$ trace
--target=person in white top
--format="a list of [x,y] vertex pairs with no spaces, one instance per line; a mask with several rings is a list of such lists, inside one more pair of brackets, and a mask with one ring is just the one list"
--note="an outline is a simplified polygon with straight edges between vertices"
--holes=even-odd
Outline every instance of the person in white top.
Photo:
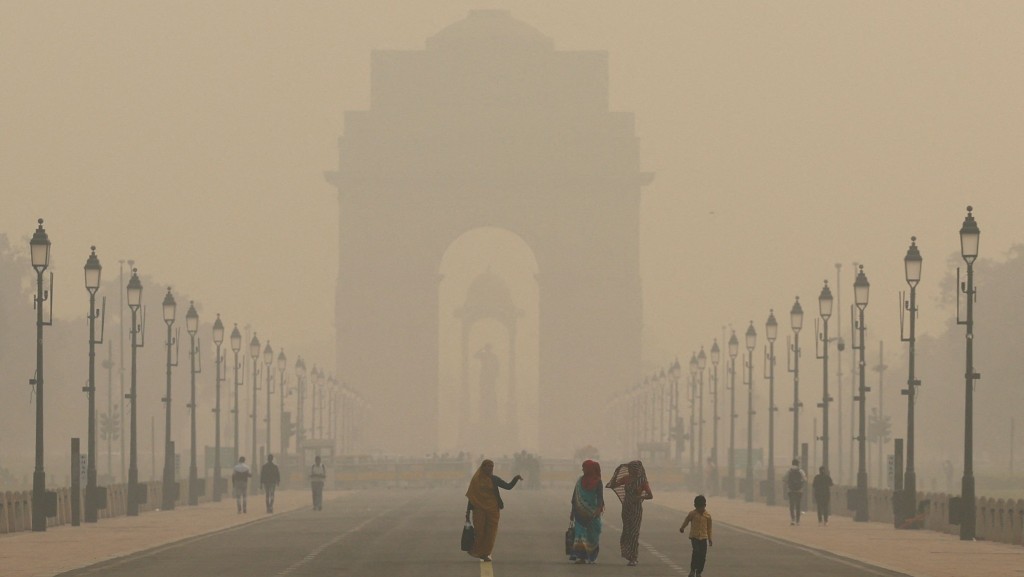
[[249,467],[245,462],[245,456],[240,456],[238,462],[233,468],[232,480],[233,488],[233,493],[236,500],[238,514],[247,513],[247,488],[248,480],[251,476],[251,472]]
[[312,465],[310,477],[312,493],[313,507],[317,511],[322,510],[322,500],[323,492],[326,476],[326,467],[321,461],[321,457],[316,455],[314,464]]

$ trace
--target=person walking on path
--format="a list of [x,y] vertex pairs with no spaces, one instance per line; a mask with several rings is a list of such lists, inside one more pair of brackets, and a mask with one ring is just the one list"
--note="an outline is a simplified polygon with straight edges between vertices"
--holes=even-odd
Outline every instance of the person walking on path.
[[587,460],[582,463],[583,475],[578,479],[573,492],[570,518],[574,524],[574,540],[570,560],[578,564],[595,563],[599,553],[599,542],[602,529],[601,516],[604,510],[603,486],[599,462]]
[[698,495],[694,500],[695,509],[688,513],[679,531],[683,534],[688,524],[690,528],[689,538],[692,546],[692,553],[689,577],[701,577],[705,564],[709,545],[713,546],[712,535],[712,521],[711,516],[706,510],[706,496]]
[[613,490],[622,504],[622,530],[620,540],[621,556],[626,559],[628,567],[638,565],[639,539],[639,533],[642,520],[642,501],[653,498],[642,461],[636,460],[626,464],[622,464],[617,467],[606,487]]
[[466,521],[469,522],[472,514],[472,522],[475,532],[474,544],[467,553],[486,562],[490,562],[500,518],[500,512],[504,505],[498,489],[512,490],[522,478],[519,474],[515,475],[510,483],[493,474],[494,462],[488,459],[483,461],[473,476],[466,493],[468,500],[466,512]]
[[233,468],[232,478],[233,492],[236,502],[238,514],[247,513],[247,489],[248,481],[251,476],[250,468],[246,465],[244,456],[240,456],[238,462]]
[[812,487],[813,495],[816,505],[818,521],[819,525],[827,526],[830,513],[830,490],[834,483],[827,469],[823,466],[821,466],[818,473],[814,478],[812,482]]
[[272,454],[268,454],[266,463],[262,466],[260,476],[260,483],[265,493],[266,509],[266,513],[273,513],[273,509],[276,489],[280,482],[280,474],[278,466],[273,461],[274,458]]
[[793,459],[791,468],[786,472],[785,481],[788,493],[790,514],[791,518],[790,525],[799,525],[801,513],[802,497],[806,482],[806,476],[799,466],[800,464],[799,459]]
[[322,510],[323,490],[326,478],[326,467],[322,462],[320,456],[316,456],[315,461],[311,468],[310,479],[312,493],[313,509],[317,511]]

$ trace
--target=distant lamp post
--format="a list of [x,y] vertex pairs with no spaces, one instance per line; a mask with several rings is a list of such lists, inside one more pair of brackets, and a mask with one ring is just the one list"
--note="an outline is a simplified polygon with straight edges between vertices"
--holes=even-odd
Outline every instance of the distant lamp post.
[[[167,327],[166,349],[167,353],[166,368],[166,394],[162,400],[165,404],[165,455],[162,482],[162,510],[173,510],[177,499],[178,487],[175,476],[175,448],[172,439],[172,368],[178,364],[178,345],[177,332],[172,332],[172,326],[175,322],[176,312],[176,303],[173,296],[169,286],[162,304],[163,319]],[[172,362],[172,346],[174,351]]]
[[[831,340],[828,335],[828,324],[833,312],[833,297],[826,279],[818,298],[819,306],[819,314],[822,321],[822,331],[817,335],[816,348],[816,357],[822,361],[822,399],[818,406],[822,409],[822,433],[819,438],[822,442],[822,459],[821,463],[827,470],[829,466],[830,433],[829,420],[829,406],[832,399],[829,390],[828,372],[829,350],[829,344]],[[802,468],[807,471],[808,463],[801,463]],[[820,354],[817,350],[818,342],[822,344]]]
[[705,490],[707,480],[704,477],[704,426],[705,422],[704,415],[704,374],[707,364],[707,357],[702,346],[697,356],[698,380],[698,400],[699,404],[698,419],[698,464],[701,469],[701,482],[700,489]]
[[266,453],[271,454],[271,396],[274,391],[273,384],[273,366],[274,359],[273,350],[268,339],[263,352],[263,359],[266,369],[265,373],[266,377],[266,409],[265,414],[266,432]]
[[857,332],[857,339],[856,348],[859,352],[858,368],[859,376],[859,383],[858,394],[855,398],[859,407],[858,448],[857,499],[855,506],[854,520],[860,522],[868,522],[866,455],[866,393],[870,390],[865,383],[865,333],[864,312],[868,303],[869,285],[867,278],[863,271],[863,265],[860,265],[858,273],[854,283],[854,295],[855,305],[858,311],[858,315],[855,325]]
[[213,341],[215,345],[215,407],[213,411],[215,415],[215,443],[214,466],[213,501],[217,502],[221,500],[221,431],[220,426],[221,404],[221,383],[224,379],[222,372],[224,367],[221,349],[224,339],[225,328],[218,313],[213,326]]
[[283,455],[287,453],[290,437],[290,431],[285,427],[284,410],[285,398],[287,395],[287,390],[285,380],[285,373],[287,365],[287,357],[283,349],[281,349],[276,359],[278,371],[279,411],[280,447],[280,451]]
[[305,457],[303,448],[304,440],[304,411],[306,375],[306,364],[301,356],[296,361],[295,368],[297,393],[296,422],[296,449],[300,455],[300,462],[304,465],[304,459]]
[[138,516],[141,491],[145,491],[145,487],[138,484],[137,431],[137,349],[144,347],[145,325],[145,314],[143,309],[140,321],[139,316],[143,287],[137,273],[137,269],[133,268],[131,277],[127,285],[127,298],[128,306],[131,312],[131,327],[130,331],[131,347],[131,358],[130,391],[126,396],[130,404],[130,436],[127,507],[126,512],[128,516]]
[[233,414],[233,432],[234,462],[237,462],[241,454],[240,447],[240,440],[239,417],[240,413],[239,396],[239,389],[243,384],[239,379],[239,371],[241,367],[239,360],[239,353],[241,349],[242,336],[235,322],[230,338],[230,345],[233,352],[233,379],[234,399],[232,412]]
[[793,339],[792,344],[787,346],[788,369],[793,375],[793,403],[789,410],[793,413],[792,449],[792,459],[799,459],[800,455],[799,434],[800,423],[799,414],[802,405],[799,394],[799,363],[801,351],[799,345],[799,335],[802,328],[804,312],[797,296],[790,312],[791,326],[793,333]]
[[716,338],[710,350],[710,357],[713,369],[711,372],[711,393],[713,397],[713,417],[711,458],[712,468],[712,477],[709,481],[714,492],[717,493],[720,489],[718,466],[719,461],[718,457],[719,453],[718,423],[720,419],[718,408],[719,393],[718,386],[718,367],[720,360],[720,349]]
[[[906,463],[904,479],[903,497],[899,501],[898,514],[896,520],[896,528],[904,528],[903,521],[908,518],[914,516],[917,508],[916,494],[915,447],[915,401],[916,389],[921,383],[915,376],[916,330],[916,319],[919,311],[916,302],[916,288],[920,281],[922,269],[922,258],[916,243],[916,237],[912,237],[911,242],[904,259],[906,281],[910,288],[909,300],[904,300],[902,295],[900,313],[901,340],[908,342],[908,373],[907,388],[901,392],[907,396],[907,424]],[[909,337],[903,337],[904,317],[909,312]]]
[[746,364],[747,374],[744,384],[748,386],[748,409],[746,471],[746,485],[745,498],[746,502],[752,502],[754,498],[753,453],[753,417],[756,413],[753,404],[753,351],[756,346],[756,332],[751,321],[745,334],[745,341],[748,357]]
[[[973,266],[978,254],[980,230],[972,214],[973,207],[967,206],[968,212],[960,229],[961,255],[967,266],[966,284],[959,284],[959,267],[958,274],[957,323],[966,326],[965,344],[966,350],[965,393],[965,427],[964,462],[962,482],[960,540],[975,540],[976,523],[975,482],[973,471],[973,399],[974,381],[980,378],[980,374],[976,373],[973,362],[973,306],[976,299],[973,276]],[[959,304],[961,291],[966,297],[966,319],[960,322]]]
[[[102,311],[96,309],[96,294],[100,286],[102,267],[95,251],[95,246],[91,246],[91,252],[84,267],[85,285],[89,295],[89,365],[88,384],[84,389],[88,397],[87,479],[85,497],[84,522],[96,522],[98,518],[96,493],[97,489],[96,456],[95,391],[95,345],[103,343],[103,336],[105,325],[105,297],[103,303]],[[96,318],[102,315],[102,319],[99,340],[96,339]]]
[[252,378],[253,394],[252,414],[251,455],[250,460],[254,468],[257,466],[257,430],[259,378],[259,369],[258,365],[260,352],[260,342],[254,330],[252,338],[249,344],[249,353],[253,363]]
[[730,427],[728,461],[728,482],[729,484],[727,493],[729,498],[735,498],[736,494],[735,463],[735,433],[736,419],[738,415],[735,408],[736,372],[735,362],[739,349],[739,344],[734,330],[733,330],[728,343],[728,354],[730,358],[729,373],[730,407]]
[[201,373],[201,358],[199,354],[199,344],[196,336],[198,329],[198,314],[191,300],[190,307],[186,314],[186,327],[190,337],[190,402],[188,406],[190,413],[190,426],[191,434],[189,480],[189,505],[198,505],[200,490],[198,477],[197,458],[197,431],[196,412],[197,408],[196,395],[196,374]]
[[701,465],[697,457],[697,453],[695,449],[695,444],[697,433],[696,427],[697,415],[696,405],[697,401],[697,383],[699,368],[699,363],[695,354],[691,353],[691,358],[688,364],[690,375],[690,382],[688,398],[690,402],[691,414],[689,430],[690,463],[691,469],[691,480],[695,481],[699,479]]
[[768,342],[768,346],[765,352],[765,375],[769,382],[769,397],[768,416],[769,424],[768,455],[766,471],[767,481],[767,492],[766,503],[770,506],[775,504],[775,480],[774,457],[774,414],[777,410],[774,401],[774,380],[775,358],[774,345],[778,332],[778,324],[774,316],[773,310],[771,310],[765,326],[765,335]]
[[[47,499],[45,485],[44,454],[44,427],[43,328],[52,324],[52,306],[51,293],[43,289],[43,274],[49,264],[51,242],[43,226],[43,219],[39,219],[37,228],[30,241],[30,249],[31,263],[37,274],[37,290],[34,304],[37,313],[36,332],[36,375],[30,382],[35,388],[36,413],[35,444],[35,467],[33,477],[32,512],[32,531],[46,531]],[[43,303],[50,299],[50,320],[44,320]],[[53,284],[51,271],[50,280],[51,291]]]

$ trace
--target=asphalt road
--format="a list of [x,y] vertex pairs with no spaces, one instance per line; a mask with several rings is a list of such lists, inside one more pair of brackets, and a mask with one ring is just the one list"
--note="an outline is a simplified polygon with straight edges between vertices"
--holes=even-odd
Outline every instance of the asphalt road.
[[[691,547],[678,530],[683,514],[650,503],[645,507],[639,567],[629,568],[619,556],[619,505],[610,491],[600,558],[596,565],[571,565],[563,554],[563,537],[568,521],[569,492],[515,490],[507,493],[493,563],[482,563],[458,550],[466,500],[458,489],[425,491],[383,490],[351,493],[325,504],[323,512],[304,510],[265,517],[258,522],[207,535],[63,574],[67,577],[101,576],[106,577],[282,577],[286,576],[417,577],[549,577],[567,575],[633,575],[649,577],[687,575]],[[716,520],[715,544],[710,551],[704,576],[739,576],[780,577],[827,575],[831,577],[877,576],[890,577],[902,575],[755,534]]]

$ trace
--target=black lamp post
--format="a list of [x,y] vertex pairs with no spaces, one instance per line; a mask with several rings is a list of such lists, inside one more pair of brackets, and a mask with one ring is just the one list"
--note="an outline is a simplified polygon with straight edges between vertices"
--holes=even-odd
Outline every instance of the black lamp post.
[[233,378],[234,400],[232,412],[233,414],[233,432],[234,462],[237,462],[241,453],[240,449],[239,420],[240,411],[239,398],[239,389],[243,384],[239,379],[239,371],[241,367],[239,360],[239,353],[241,349],[241,342],[242,338],[236,322],[230,337],[231,346],[233,353]]
[[[907,388],[900,392],[907,396],[907,426],[906,461],[903,497],[899,501],[901,514],[897,515],[896,527],[901,528],[905,519],[914,515],[917,507],[916,495],[915,448],[915,401],[916,389],[921,383],[915,376],[916,330],[916,319],[919,311],[916,302],[916,288],[920,281],[922,269],[922,258],[916,243],[916,237],[912,237],[911,242],[904,259],[906,281],[910,287],[909,300],[903,300],[900,312],[901,325],[901,340],[908,342],[908,373]],[[905,313],[909,313],[909,337],[903,337],[903,321]]]
[[[967,265],[967,274],[966,285],[960,284],[957,301],[957,322],[966,326],[965,421],[964,464],[962,482],[960,540],[971,540],[975,539],[976,521],[975,494],[975,481],[973,473],[973,399],[974,381],[981,378],[975,371],[973,361],[973,305],[976,299],[973,277],[973,265],[978,255],[980,232],[972,213],[973,207],[967,206],[968,213],[960,229],[961,251],[962,257]],[[966,294],[966,321],[959,321],[959,292]]]
[[284,416],[284,402],[288,392],[286,387],[285,378],[285,372],[287,364],[287,357],[282,348],[276,359],[279,376],[278,380],[279,398],[279,408],[280,448],[280,453],[286,454],[290,436],[290,431],[286,430]]
[[788,369],[793,375],[793,405],[789,408],[793,415],[792,448],[792,459],[799,459],[800,455],[799,434],[799,413],[802,406],[799,395],[799,362],[801,351],[799,345],[799,336],[802,326],[804,313],[798,295],[790,312],[791,326],[793,333],[793,339],[792,344],[787,346]]
[[257,464],[257,430],[259,378],[259,371],[258,364],[260,352],[260,343],[254,330],[253,336],[249,344],[249,351],[253,364],[252,377],[253,391],[252,398],[253,402],[252,409],[252,416],[251,452],[250,461],[255,470]]
[[[682,448],[682,427],[679,420],[679,381],[681,373],[681,366],[677,358],[669,368],[668,375],[671,380],[669,415],[670,426],[671,430],[670,437],[672,445],[672,460],[679,460]],[[348,409],[351,398],[347,386],[343,386],[344,410],[342,416],[343,437],[347,447]]]
[[709,480],[713,491],[717,493],[720,489],[718,469],[719,440],[718,435],[718,424],[720,419],[718,408],[719,393],[718,388],[718,367],[720,359],[720,350],[716,338],[710,350],[710,357],[713,369],[711,373],[711,391],[713,398],[713,417],[711,458],[712,468],[712,479]]
[[765,336],[769,343],[765,355],[766,378],[769,382],[769,399],[768,416],[769,424],[768,455],[766,471],[767,481],[767,494],[766,503],[770,506],[775,504],[775,480],[774,457],[774,413],[778,410],[774,403],[774,376],[775,362],[774,343],[777,337],[778,325],[772,309],[765,325]]
[[704,415],[704,373],[707,363],[707,357],[702,346],[697,356],[698,380],[698,400],[699,404],[698,419],[698,464],[701,469],[701,481],[700,489],[704,490],[706,483],[703,473],[704,469],[704,426],[705,422]]
[[196,397],[196,374],[201,373],[201,359],[199,355],[198,344],[196,335],[198,330],[198,314],[191,300],[186,316],[186,327],[190,337],[190,402],[188,406],[190,413],[190,430],[191,434],[190,445],[189,492],[189,505],[197,505],[200,492],[198,479],[197,458],[197,431],[196,412],[197,408]]
[[699,366],[696,354],[692,353],[691,358],[688,365],[690,373],[690,382],[688,398],[691,409],[691,415],[689,429],[689,439],[690,457],[691,479],[695,480],[699,479],[700,462],[697,459],[697,453],[695,449],[695,445],[697,433],[696,427],[697,415],[696,405],[697,401],[697,382]]
[[746,362],[747,374],[744,384],[748,386],[748,407],[746,473],[746,485],[745,498],[746,502],[752,502],[754,498],[753,453],[753,417],[756,413],[753,406],[753,376],[753,351],[756,345],[756,332],[751,321],[745,334],[745,342],[748,353],[748,358]]
[[[144,347],[145,321],[144,311],[140,322],[138,315],[141,308],[141,300],[143,288],[137,273],[137,269],[133,268],[131,277],[127,285],[127,300],[131,315],[132,322],[130,331],[131,353],[130,393],[125,395],[130,404],[130,434],[127,507],[126,512],[128,516],[137,516],[139,512],[140,490],[138,483],[137,440],[137,349]],[[142,337],[140,343],[140,333]]]
[[274,361],[273,350],[268,339],[263,352],[263,358],[266,369],[266,407],[265,416],[266,430],[265,435],[266,441],[266,450],[267,454],[271,454],[271,396],[274,391],[272,378],[273,374],[272,366]]
[[[822,434],[820,438],[822,442],[822,466],[829,469],[829,450],[830,446],[829,427],[829,404],[832,399],[829,392],[828,371],[829,349],[828,323],[833,311],[833,297],[826,279],[819,295],[819,313],[822,320],[822,331],[817,335],[816,348],[816,357],[822,361],[823,370],[822,375],[822,401],[818,405],[822,410]],[[802,468],[806,471],[808,467],[808,463],[801,463]],[[817,349],[818,341],[822,345],[820,354]]]
[[[169,286],[162,304],[163,318],[167,327],[167,336],[166,347],[167,351],[166,372],[166,394],[162,400],[165,404],[165,454],[162,489],[162,510],[174,510],[177,498],[178,489],[175,477],[175,452],[172,437],[172,413],[171,409],[172,393],[172,367],[177,366],[177,333],[172,333],[172,326],[175,322],[176,310],[176,303],[171,292],[171,288]],[[174,347],[174,358],[172,362],[172,347]]]
[[97,510],[96,493],[97,489],[96,472],[95,379],[95,345],[102,344],[105,322],[101,324],[100,339],[96,339],[95,325],[96,318],[102,314],[105,321],[105,298],[102,312],[96,309],[96,294],[100,286],[102,267],[95,251],[95,246],[91,246],[91,252],[84,267],[85,279],[85,285],[89,295],[89,366],[88,385],[84,389],[87,393],[88,402],[87,461],[87,480],[85,498],[84,518],[85,522],[96,522],[98,517]]
[[215,407],[213,411],[215,415],[215,445],[214,464],[213,501],[217,502],[221,500],[221,435],[220,425],[221,403],[221,388],[223,364],[221,349],[224,338],[224,326],[218,313],[213,326],[213,339],[215,346]]
[[305,391],[306,365],[301,355],[297,360],[295,366],[295,370],[297,382],[296,433],[296,448],[300,455],[300,462],[304,465],[305,453],[303,449],[304,437],[304,415]]
[[859,381],[858,394],[855,399],[858,403],[859,412],[858,447],[857,499],[855,510],[854,520],[860,522],[868,522],[866,455],[866,393],[870,390],[865,383],[865,333],[864,312],[868,303],[869,283],[863,271],[863,265],[860,265],[858,273],[854,283],[854,293],[855,305],[858,310],[858,316],[855,324],[858,335],[857,349],[859,353],[858,367],[859,371]]
[[729,443],[728,466],[728,479],[729,485],[727,493],[729,498],[735,498],[736,494],[735,465],[735,431],[736,419],[738,415],[735,408],[735,378],[736,374],[735,361],[738,354],[739,346],[738,340],[733,330],[728,343],[728,352],[730,359],[729,373],[730,381],[729,387],[730,393],[730,426]]
[[[43,289],[43,274],[49,263],[51,243],[43,226],[43,219],[38,219],[38,226],[30,242],[31,263],[37,274],[37,291],[35,305],[37,316],[36,371],[35,378],[30,380],[30,384],[34,385],[36,398],[35,463],[33,478],[32,511],[32,531],[46,531],[47,500],[45,485],[44,454],[44,420],[43,337],[43,327],[52,325],[52,301],[49,321],[44,321],[43,312],[43,303],[51,298],[49,292]],[[52,271],[50,285],[52,290]]]

